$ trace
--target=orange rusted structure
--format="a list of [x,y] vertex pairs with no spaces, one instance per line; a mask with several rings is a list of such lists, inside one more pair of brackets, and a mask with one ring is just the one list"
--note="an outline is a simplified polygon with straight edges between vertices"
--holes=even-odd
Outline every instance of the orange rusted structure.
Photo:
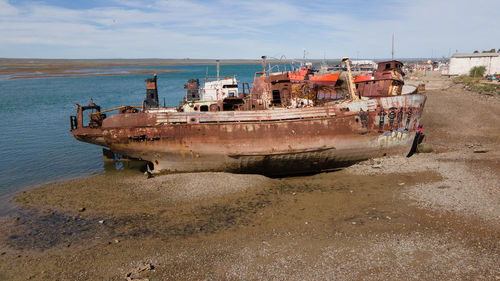
[[313,73],[313,69],[309,67],[303,67],[298,71],[291,71],[288,73],[290,81],[293,82],[301,82],[322,83],[335,85],[338,80],[340,76],[340,73],[328,73],[321,75],[316,75]]

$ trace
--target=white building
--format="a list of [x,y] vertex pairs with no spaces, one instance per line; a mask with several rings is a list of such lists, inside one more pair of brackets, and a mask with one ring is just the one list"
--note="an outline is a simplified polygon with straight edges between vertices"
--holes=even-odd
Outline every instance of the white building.
[[486,70],[485,74],[489,74],[500,73],[500,53],[482,53],[464,54],[456,53],[451,56],[449,66],[449,70],[448,75],[455,76],[460,75],[469,74],[470,69],[476,66],[485,66]]
[[356,70],[365,71],[373,71],[377,69],[377,63],[372,60],[352,60],[351,63],[352,69]]

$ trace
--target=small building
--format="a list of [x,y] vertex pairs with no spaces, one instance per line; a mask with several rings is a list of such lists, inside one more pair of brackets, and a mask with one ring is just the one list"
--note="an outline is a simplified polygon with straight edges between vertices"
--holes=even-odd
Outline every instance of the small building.
[[352,69],[356,71],[374,71],[377,67],[377,63],[376,63],[372,60],[353,60],[352,62],[351,60]]
[[485,74],[489,74],[500,73],[500,53],[475,53],[469,54],[461,53],[457,53],[452,55],[450,59],[448,75],[452,76],[456,76],[460,75],[469,74],[470,69],[476,66],[485,66],[486,68]]

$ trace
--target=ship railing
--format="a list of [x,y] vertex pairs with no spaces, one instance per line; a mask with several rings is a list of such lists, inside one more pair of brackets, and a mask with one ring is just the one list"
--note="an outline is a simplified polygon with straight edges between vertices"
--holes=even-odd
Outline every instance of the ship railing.
[[174,124],[199,123],[222,123],[245,122],[266,122],[290,120],[294,120],[320,118],[331,117],[335,116],[335,110],[327,108],[302,108],[295,110],[279,110],[268,112],[264,111],[248,112],[229,111],[227,112],[213,112],[165,113],[158,113],[157,120],[160,123]]
[[[83,115],[84,111],[91,110],[91,112],[96,111],[100,111],[100,106],[96,105],[90,98],[90,103],[86,106],[82,106],[78,104],[74,104],[77,108],[77,112],[76,116],[70,116],[70,124],[71,130],[75,130],[80,128],[91,127],[91,125],[95,125],[101,118],[102,115],[92,116],[89,115],[90,119],[89,125],[88,126],[84,126],[83,121]],[[97,117],[98,118],[93,118],[93,117]]]

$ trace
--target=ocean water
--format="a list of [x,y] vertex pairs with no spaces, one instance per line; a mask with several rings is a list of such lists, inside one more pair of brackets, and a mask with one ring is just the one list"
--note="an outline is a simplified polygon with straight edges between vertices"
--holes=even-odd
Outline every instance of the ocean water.
[[[140,105],[145,96],[145,84],[144,79],[152,77],[152,73],[139,75],[107,76],[68,78],[49,78],[14,80],[0,80],[0,214],[8,212],[12,208],[11,199],[17,192],[52,182],[72,179],[105,172],[102,157],[102,147],[76,141],[71,134],[69,116],[77,113],[73,103],[88,104],[90,98],[103,109],[124,105]],[[181,72],[158,74],[158,86],[159,98],[162,105],[164,98],[167,106],[178,106],[184,95],[183,85],[191,78],[199,78],[201,83],[206,75],[216,76],[216,66],[198,65],[194,66],[167,66],[154,68],[174,69]],[[222,65],[221,76],[229,76],[236,75],[239,82],[252,83],[255,72],[261,70],[261,65]]]

